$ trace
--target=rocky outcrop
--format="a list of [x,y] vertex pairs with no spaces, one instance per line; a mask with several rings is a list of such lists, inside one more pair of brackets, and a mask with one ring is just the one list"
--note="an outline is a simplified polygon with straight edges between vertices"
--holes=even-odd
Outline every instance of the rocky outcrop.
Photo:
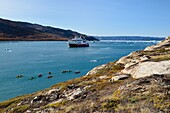
[[139,52],[134,52],[130,53],[130,54],[119,59],[116,63],[119,64],[119,63],[124,65],[125,68],[128,68],[134,65],[140,63],[138,62],[142,62],[149,61],[150,60],[150,56],[143,54],[142,54]]
[[167,37],[166,39],[155,45],[148,47],[143,51],[139,51],[133,52],[126,56],[119,59],[116,63],[119,64],[119,63],[124,65],[124,69],[122,71],[123,74],[131,74],[133,78],[139,78],[153,75],[154,74],[170,74],[170,41],[170,37]]
[[138,64],[133,68],[127,68],[122,71],[122,72],[127,74],[131,74],[133,78],[140,78],[153,75],[156,74],[170,74],[170,60],[166,61],[156,62],[143,62]]
[[169,50],[170,48],[170,38],[169,35],[166,39],[155,45],[151,46],[148,47],[143,50],[145,51],[152,51],[163,48],[167,50]]

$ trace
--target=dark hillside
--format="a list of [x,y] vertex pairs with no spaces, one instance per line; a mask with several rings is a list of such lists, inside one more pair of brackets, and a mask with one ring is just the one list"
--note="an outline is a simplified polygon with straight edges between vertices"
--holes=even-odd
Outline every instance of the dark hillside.
[[65,30],[57,28],[55,28],[48,26],[44,26],[36,24],[33,24],[25,22],[19,22],[13,21],[2,19],[0,19],[0,41],[8,41],[17,40],[47,40],[62,41],[70,39],[74,37],[74,36],[78,36],[82,35],[88,40],[97,40],[97,39],[91,36],[83,35],[85,34],[80,34],[80,33],[69,30]]

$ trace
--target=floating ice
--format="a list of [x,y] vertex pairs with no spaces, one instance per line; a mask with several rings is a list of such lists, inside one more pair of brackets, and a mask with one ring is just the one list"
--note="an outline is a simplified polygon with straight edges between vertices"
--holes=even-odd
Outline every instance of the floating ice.
[[90,60],[90,62],[97,62],[97,60]]

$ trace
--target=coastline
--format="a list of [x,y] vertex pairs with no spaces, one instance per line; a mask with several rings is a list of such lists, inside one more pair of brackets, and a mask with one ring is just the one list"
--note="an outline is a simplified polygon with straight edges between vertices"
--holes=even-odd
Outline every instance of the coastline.
[[[169,53],[170,55],[170,38],[166,38],[165,40],[161,42],[156,45],[149,47],[142,51],[138,51],[130,53],[129,55],[121,58],[117,61],[113,62],[100,66],[96,67],[86,74],[85,76],[64,82],[54,85],[50,88],[30,94],[22,96],[17,97],[0,103],[0,111],[21,112],[44,112],[45,110],[49,112],[68,112],[72,111],[79,112],[91,111],[106,112],[112,111],[113,112],[121,112],[126,111],[129,109],[133,110],[137,109],[141,111],[143,106],[144,110],[155,112],[160,111],[169,112],[169,107],[168,109],[169,103],[165,100],[169,100],[168,96],[169,94],[168,89],[167,91],[168,86],[166,83],[169,79],[169,74],[168,76],[170,70],[166,69],[168,73],[164,73],[164,71],[159,73],[154,72],[146,76],[143,76],[138,73],[139,77],[134,76],[136,71],[138,72],[138,66],[142,67],[143,64],[146,68],[148,64],[144,65],[143,63],[157,62],[166,61],[170,60]],[[143,105],[139,104],[144,101],[148,102],[148,106]],[[154,90],[151,86],[155,88],[159,88],[160,91]],[[164,86],[159,85],[159,83],[164,83]],[[147,95],[151,101],[149,103],[148,101]],[[154,93],[158,93],[161,95],[154,95]],[[160,81],[155,83],[154,80]],[[135,104],[137,107],[132,108]],[[165,80],[165,82],[161,82],[161,80]],[[133,94],[129,93],[133,90]],[[127,102],[123,101],[127,99]],[[160,101],[159,99],[164,99]],[[165,85],[167,88],[164,88]],[[128,104],[129,106],[124,105]],[[161,68],[165,69],[164,67]]]
[[65,39],[19,39],[11,38],[13,39],[9,38],[11,39],[6,38],[2,39],[0,37],[0,41],[68,41],[68,39],[63,38]]

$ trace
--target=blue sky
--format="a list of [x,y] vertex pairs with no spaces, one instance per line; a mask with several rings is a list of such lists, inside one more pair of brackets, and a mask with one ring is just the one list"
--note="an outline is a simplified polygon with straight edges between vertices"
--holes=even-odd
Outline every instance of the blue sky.
[[160,36],[166,36],[170,35],[170,0],[0,0],[0,18],[10,19],[12,20],[23,21],[45,25],[59,28],[75,30],[76,31],[90,35],[101,36]]

